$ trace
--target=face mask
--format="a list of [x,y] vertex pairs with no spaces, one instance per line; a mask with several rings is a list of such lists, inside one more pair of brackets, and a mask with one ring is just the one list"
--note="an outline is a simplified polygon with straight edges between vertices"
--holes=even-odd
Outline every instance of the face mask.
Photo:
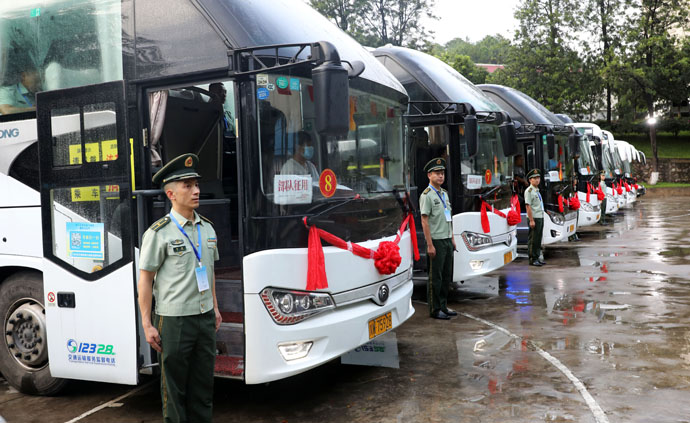
[[314,147],[312,146],[305,146],[303,156],[308,160],[312,159],[314,152]]

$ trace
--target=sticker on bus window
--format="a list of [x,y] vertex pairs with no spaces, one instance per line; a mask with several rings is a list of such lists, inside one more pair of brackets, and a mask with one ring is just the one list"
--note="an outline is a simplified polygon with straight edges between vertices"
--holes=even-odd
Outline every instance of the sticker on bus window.
[[312,201],[312,177],[309,175],[275,175],[274,180],[274,203],[279,205],[302,204],[310,204]]
[[469,189],[477,189],[481,188],[482,184],[482,176],[480,175],[467,175],[467,181],[466,188]]
[[103,243],[104,235],[104,223],[76,222],[66,222],[67,244],[67,256],[70,258],[75,258],[97,260],[104,260],[104,247]]
[[257,98],[260,100],[265,100],[269,97],[270,93],[270,92],[267,88],[261,87],[257,89]]
[[279,89],[284,89],[288,88],[289,84],[288,79],[285,77],[278,77],[276,80],[276,84]]
[[267,74],[258,74],[256,77],[257,85],[268,85],[269,81],[269,79]]
[[549,175],[550,181],[560,181],[561,179],[559,176],[559,171],[549,171]]
[[335,173],[329,169],[325,169],[321,174],[319,180],[319,185],[320,191],[323,196],[328,198],[333,196],[336,190],[337,186],[337,182]]

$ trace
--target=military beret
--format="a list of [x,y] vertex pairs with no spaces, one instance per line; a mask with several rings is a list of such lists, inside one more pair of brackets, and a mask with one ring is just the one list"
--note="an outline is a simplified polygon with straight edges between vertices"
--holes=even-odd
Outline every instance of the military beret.
[[539,169],[533,169],[526,175],[528,179],[530,179],[536,177],[541,177],[541,173]]
[[435,158],[427,162],[427,163],[424,167],[425,172],[429,173],[430,172],[437,170],[445,170],[446,168],[446,163],[445,159],[441,158]]
[[179,156],[171,160],[157,172],[152,179],[153,184],[162,186],[170,182],[200,177],[196,170],[200,159],[194,154],[188,153]]

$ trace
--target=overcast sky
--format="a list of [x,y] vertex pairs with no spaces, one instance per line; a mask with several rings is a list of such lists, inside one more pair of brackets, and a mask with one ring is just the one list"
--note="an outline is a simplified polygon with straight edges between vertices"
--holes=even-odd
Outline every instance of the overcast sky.
[[441,19],[437,21],[425,20],[425,26],[435,31],[435,41],[440,44],[444,44],[454,38],[469,39],[474,42],[479,41],[487,35],[501,34],[511,40],[518,22],[512,17],[519,0],[486,0],[482,1],[472,0],[437,0],[434,8],[435,14]]

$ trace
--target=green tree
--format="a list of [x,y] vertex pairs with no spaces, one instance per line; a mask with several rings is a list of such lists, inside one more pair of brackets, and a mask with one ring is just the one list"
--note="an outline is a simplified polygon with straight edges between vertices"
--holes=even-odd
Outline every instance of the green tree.
[[604,68],[614,59],[620,47],[624,20],[620,19],[626,6],[627,0],[587,0],[584,4],[584,10],[582,22],[590,35],[597,43],[592,43],[588,40],[583,45],[585,55],[591,58],[592,64],[598,71],[598,75],[591,75],[596,78],[600,79],[606,94],[606,121],[610,126],[612,117],[612,86],[610,80],[604,81],[602,77]]
[[429,49],[429,39],[433,33],[422,24],[422,17],[436,18],[433,14],[434,0],[310,0],[310,5],[325,16],[334,21],[339,27],[347,32],[362,44],[374,47],[390,44],[415,48]]
[[437,57],[445,62],[474,84],[482,84],[486,82],[487,77],[489,74],[486,69],[476,66],[469,56],[447,52],[443,53]]
[[[678,0],[635,0],[633,4],[633,12],[628,15],[623,38],[622,54],[606,68],[607,77],[614,80],[621,93],[637,94],[638,98],[629,99],[628,103],[635,104],[639,97],[643,102],[648,116],[655,116],[657,107],[665,103],[688,98],[688,76],[690,72],[690,65],[687,54],[689,50],[687,42],[681,44],[673,32],[679,28],[687,28],[688,20],[688,12],[685,2]],[[654,170],[658,172],[658,156],[655,125],[649,125],[649,136],[652,149]]]
[[519,26],[515,36],[514,48],[509,49],[505,63],[505,69],[495,72],[488,77],[489,82],[510,86],[526,93],[551,110],[576,115],[584,113],[587,109],[587,97],[584,91],[588,76],[591,72],[574,47],[578,29],[579,2],[572,0],[522,0],[515,13]]
[[498,34],[496,35],[490,35],[475,43],[469,41],[456,38],[446,43],[445,48],[448,52],[457,54],[469,56],[472,61],[476,63],[497,64],[503,64],[507,59],[510,51],[513,47],[508,39]]
[[310,5],[315,9],[328,18],[333,20],[336,25],[342,30],[347,32],[352,29],[356,29],[358,13],[364,8],[366,1],[364,0],[310,0]]

